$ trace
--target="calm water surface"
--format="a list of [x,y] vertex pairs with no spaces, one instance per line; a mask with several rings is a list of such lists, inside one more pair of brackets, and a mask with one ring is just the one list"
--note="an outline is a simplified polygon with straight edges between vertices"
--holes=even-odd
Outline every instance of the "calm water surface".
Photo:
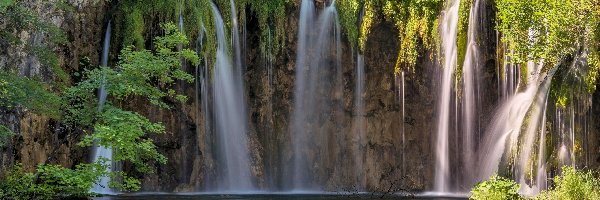
[[362,200],[371,199],[391,199],[414,200],[465,200],[467,199],[465,195],[452,195],[448,196],[428,195],[410,195],[410,196],[374,194],[343,194],[345,195],[337,194],[238,194],[179,194],[157,193],[140,193],[136,194],[129,194],[114,196],[109,196],[94,198],[96,200],[222,200],[220,199],[229,200],[327,200],[350,199]]

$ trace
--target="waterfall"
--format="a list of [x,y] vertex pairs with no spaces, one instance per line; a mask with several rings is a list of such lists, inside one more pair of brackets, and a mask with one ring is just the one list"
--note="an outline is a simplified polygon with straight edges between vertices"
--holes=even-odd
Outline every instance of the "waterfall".
[[[97,162],[101,158],[107,158],[110,162],[108,172],[112,172],[112,151],[111,147],[106,147],[95,144],[92,151],[93,153],[94,151],[93,162]],[[108,67],[108,58],[110,42],[111,32],[111,20],[107,24],[106,28],[101,59],[101,67]],[[100,182],[95,184],[91,190],[91,192],[99,194],[108,194],[113,193],[107,184],[110,182],[110,178],[106,176],[100,177]],[[99,98],[98,105],[98,113],[102,112],[103,106],[105,102],[108,95],[105,88],[106,80],[103,80],[103,84],[100,86],[98,93]]]
[[402,85],[401,92],[401,99],[402,107],[401,105],[402,113],[402,117],[401,121],[402,127],[402,172],[403,176],[407,176],[406,171],[406,146],[405,127],[405,78],[404,71],[402,71],[401,74],[401,87]]
[[328,116],[328,114],[336,112],[336,106],[330,106],[333,104],[329,98],[334,97],[335,101],[342,102],[341,73],[341,44],[340,27],[335,6],[335,1],[325,8],[317,19],[314,2],[310,0],[303,0],[301,4],[298,37],[298,42],[295,74],[294,105],[290,130],[292,139],[293,156],[291,165],[286,167],[292,175],[292,179],[286,179],[287,188],[298,190],[318,190],[321,185],[317,179],[316,173],[325,175],[324,167],[336,160],[326,156],[330,155],[329,139],[330,135],[326,132],[335,132],[340,130],[325,130],[320,126],[325,122],[337,123],[338,118]]
[[[358,49],[357,57],[356,70],[356,77],[355,100],[355,115],[354,119],[355,129],[355,144],[353,149],[354,151],[354,161],[356,180],[356,186],[358,190],[364,190],[366,183],[365,184],[363,161],[364,163],[364,153],[363,144],[365,140],[366,136],[365,111],[364,104],[365,88],[366,80],[364,55],[360,54],[360,49]],[[365,10],[364,4],[359,14],[358,21],[357,19],[359,31],[362,26],[363,18]]]
[[[531,107],[526,111],[529,116],[527,123],[527,128],[525,129],[524,142],[520,144],[521,152],[519,152],[518,159],[515,163],[516,167],[515,168],[516,172],[514,174],[516,175],[517,181],[522,186],[520,191],[522,194],[533,195],[539,193],[540,190],[546,188],[539,188],[537,184],[528,185],[526,174],[530,173],[532,177],[535,174],[528,171],[530,167],[532,170],[535,166],[528,166],[530,159],[534,158],[532,155],[535,139],[538,133],[543,134],[541,131],[546,126],[541,123],[545,121],[545,113],[551,80],[551,74],[542,84],[539,88],[536,89],[536,95],[531,103]],[[540,143],[539,146],[539,151],[544,151],[545,146]],[[546,162],[539,157],[538,165],[542,165]],[[534,65],[532,62],[530,65]]]
[[[226,39],[224,23],[219,11],[213,2],[212,7],[215,20],[215,26],[218,46],[216,54],[216,60],[213,77],[214,85],[214,98],[216,129],[216,140],[219,146],[217,150],[219,168],[218,173],[219,177],[217,185],[218,190],[232,192],[241,192],[254,190],[254,186],[250,170],[250,163],[246,125],[246,110],[244,102],[244,97],[239,59],[239,54],[235,53],[235,63],[232,63]],[[239,42],[234,42],[234,52],[239,52]],[[237,33],[232,36],[237,38]],[[234,41],[239,40],[234,38]]]
[[364,173],[363,164],[364,160],[363,159],[364,151],[362,148],[362,144],[364,140],[366,132],[365,116],[364,105],[364,87],[365,81],[364,56],[357,53],[356,83],[355,100],[355,110],[356,114],[355,118],[356,134],[356,142],[354,150],[355,173],[357,176],[357,186],[362,190],[364,185],[363,180],[364,179],[362,175],[360,175]]
[[[238,24],[237,11],[234,0],[230,0],[231,16],[232,28],[232,32],[231,36],[233,51],[233,64],[235,68],[233,72],[235,77],[239,77],[239,79],[234,79],[234,81],[240,81],[236,85],[241,92],[243,90],[242,65],[242,58],[241,49]],[[237,103],[244,104],[245,101],[240,101]],[[242,98],[243,96],[243,92],[240,93]]]
[[[532,60],[528,64],[528,71],[533,72],[528,82],[529,84],[525,91],[514,95],[498,110],[489,128],[480,153],[479,158],[481,165],[478,175],[480,180],[486,179],[494,173],[500,173],[499,169],[501,162],[511,158],[514,154],[514,173],[516,181],[521,184],[520,193],[528,195],[538,193],[541,189],[545,189],[545,167],[546,161],[542,158],[545,153],[545,145],[542,145],[545,140],[545,116],[549,90],[552,78],[557,69],[555,68],[548,72],[542,80],[543,74],[540,72],[543,64],[535,64]],[[538,158],[531,156],[534,146],[535,137],[539,137]],[[535,163],[537,168],[537,173],[528,172],[529,168],[533,168]],[[529,162],[533,157],[538,162]],[[536,177],[526,177],[526,173]],[[531,183],[526,179],[536,180]]]
[[460,0],[450,0],[448,9],[445,11],[441,28],[442,40],[443,68],[444,66],[441,85],[441,90],[438,109],[439,109],[437,118],[437,131],[435,159],[434,190],[438,192],[449,192],[450,188],[449,181],[450,166],[449,159],[449,143],[448,139],[450,114],[450,107],[453,84],[453,75],[455,70],[457,59],[457,49],[456,44],[457,32],[458,12]]
[[[212,141],[211,132],[213,125],[211,114],[210,96],[211,94],[209,90],[209,78],[210,80],[209,69],[207,54],[201,54],[204,43],[206,39],[206,30],[203,23],[201,24],[196,45],[196,51],[202,60],[196,68],[196,89],[195,87],[197,101],[195,105],[199,106],[196,109],[197,122],[198,144],[204,144],[199,147],[203,147],[200,151],[206,156],[204,162],[206,169],[204,170],[210,170],[214,166],[209,155],[213,155],[212,146]],[[207,183],[211,183],[213,177],[209,175],[211,173],[205,173],[204,179],[205,189],[209,189]],[[199,129],[203,124],[203,130]],[[200,111],[202,111],[202,115],[200,115]],[[202,121],[200,121],[200,117],[202,117]]]
[[462,156],[462,177],[465,185],[475,184],[473,174],[469,172],[476,167],[474,158],[476,145],[479,141],[480,135],[480,113],[481,105],[479,95],[481,82],[479,78],[481,75],[479,72],[479,46],[477,42],[479,23],[479,4],[480,0],[475,0],[470,9],[468,33],[467,34],[467,44],[465,58],[463,66],[463,88],[462,121]]

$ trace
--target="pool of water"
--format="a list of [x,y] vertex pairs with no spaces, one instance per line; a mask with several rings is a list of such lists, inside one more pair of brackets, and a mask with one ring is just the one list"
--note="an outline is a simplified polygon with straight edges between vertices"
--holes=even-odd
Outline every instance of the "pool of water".
[[456,194],[445,195],[433,194],[416,194],[404,195],[366,193],[356,194],[336,194],[332,193],[324,194],[202,194],[160,193],[135,193],[133,194],[125,194],[110,196],[98,197],[92,199],[99,200],[222,200],[220,199],[229,200],[326,200],[349,199],[355,199],[360,200],[365,199],[391,199],[414,200],[464,200],[468,199],[466,195]]

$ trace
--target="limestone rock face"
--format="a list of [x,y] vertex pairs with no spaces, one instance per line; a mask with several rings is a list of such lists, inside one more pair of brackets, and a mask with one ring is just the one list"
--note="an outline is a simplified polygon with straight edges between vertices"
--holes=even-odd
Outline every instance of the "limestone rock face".
[[[99,57],[102,46],[101,42],[105,23],[106,1],[100,1],[72,0],[64,2],[64,7],[57,6],[60,1],[56,0],[43,1],[25,0],[20,3],[25,6],[26,10],[37,15],[41,21],[52,24],[63,29],[67,40],[60,44],[53,44],[48,41],[47,34],[38,31],[14,27],[4,20],[0,20],[0,28],[18,37],[22,43],[14,45],[7,41],[0,40],[0,70],[14,71],[23,76],[39,79],[48,83],[52,83],[57,80],[56,74],[48,64],[40,59],[42,55],[34,53],[30,48],[42,45],[47,45],[48,49],[57,54],[58,65],[69,75],[79,70],[80,60],[85,57],[89,58],[92,65],[96,65],[99,61]],[[16,135],[7,147],[1,149],[0,160],[1,176],[14,162],[21,162],[26,170],[31,170],[36,165],[42,163],[60,164],[66,167],[82,162],[88,162],[89,156],[89,151],[76,146],[83,133],[63,125],[50,118],[33,114],[26,110],[17,108],[9,111],[0,109],[0,122],[7,125]]]

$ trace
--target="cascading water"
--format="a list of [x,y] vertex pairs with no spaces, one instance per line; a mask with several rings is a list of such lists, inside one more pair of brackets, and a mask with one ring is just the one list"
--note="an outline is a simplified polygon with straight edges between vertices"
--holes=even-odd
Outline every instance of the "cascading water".
[[445,12],[443,18],[443,22],[441,28],[442,39],[443,67],[444,67],[443,72],[441,86],[441,90],[438,109],[436,148],[435,160],[434,191],[439,192],[449,192],[450,188],[449,181],[450,170],[448,141],[450,112],[450,107],[453,84],[453,76],[457,62],[457,48],[456,43],[458,19],[458,12],[460,0],[448,0],[449,6]]
[[[232,32],[231,36],[233,52],[233,64],[235,68],[233,72],[235,77],[239,77],[239,79],[234,79],[234,81],[238,81],[240,82],[235,84],[241,92],[243,87],[242,70],[242,59],[239,31],[237,13],[237,9],[236,9],[234,0],[230,0],[231,16],[232,28]],[[239,101],[238,104],[244,104],[245,101]]]
[[[532,155],[535,139],[538,135],[538,133],[543,134],[541,131],[546,127],[542,123],[545,119],[545,113],[550,85],[553,74],[550,74],[538,89],[537,87],[535,96],[528,111],[529,119],[527,122],[527,128],[524,137],[524,143],[520,144],[521,151],[518,156],[517,161],[515,161],[515,173],[517,180],[522,186],[520,192],[524,194],[531,195],[538,193],[540,190],[546,188],[539,188],[538,183],[532,184],[527,184],[527,174],[533,177],[535,173],[530,172],[535,168],[540,171],[539,166],[533,166],[533,164],[543,165],[546,163],[543,159],[536,162],[532,162],[530,166],[530,159],[535,158]],[[543,152],[546,145],[539,145],[539,151]],[[545,173],[537,173],[537,175],[545,175]],[[530,177],[528,178],[532,180],[537,180]],[[528,65],[535,65],[533,62]]]
[[[356,72],[355,104],[355,116],[354,120],[355,130],[355,144],[353,149],[354,151],[354,162],[356,178],[356,185],[358,190],[363,190],[365,185],[364,180],[364,176],[362,175],[364,172],[363,164],[364,160],[364,151],[362,147],[366,132],[364,101],[365,92],[364,90],[366,78],[365,75],[365,66],[364,55],[361,54],[359,49],[359,53],[357,53]],[[364,5],[359,14],[358,22],[358,26],[359,30],[362,25],[362,22],[365,10]]]
[[[229,192],[239,192],[252,191],[255,187],[252,181],[252,176],[250,170],[250,163],[246,125],[246,109],[243,101],[244,97],[241,73],[241,65],[239,63],[239,54],[235,53],[238,57],[234,61],[237,63],[232,63],[226,39],[224,23],[219,11],[213,2],[212,7],[214,16],[217,41],[216,63],[215,63],[213,76],[214,86],[214,99],[216,127],[216,140],[219,146],[217,154],[219,159],[217,161],[219,165],[217,185],[217,190]],[[239,42],[234,42],[234,52],[239,52]],[[237,38],[237,33],[232,36]],[[239,40],[234,38],[234,41]]]
[[[528,71],[533,72],[528,80],[529,85],[526,90],[511,97],[500,109],[493,120],[484,143],[483,147],[488,147],[480,151],[479,158],[482,165],[478,174],[478,179],[486,179],[494,173],[501,173],[498,171],[503,161],[515,158],[514,174],[516,179],[522,186],[519,192],[529,195],[537,193],[546,186],[545,181],[545,162],[542,156],[545,152],[545,145],[539,145],[538,150],[537,162],[529,162],[533,157],[531,155],[533,151],[535,138],[538,137],[540,142],[545,141],[545,114],[550,84],[556,68],[548,72],[544,77],[541,71],[543,64],[535,64],[532,60],[528,64]],[[535,163],[538,171],[534,173],[531,172]],[[527,173],[534,177],[526,177]]]
[[402,71],[401,74],[401,84],[402,88],[401,90],[402,116],[401,122],[402,124],[402,173],[405,177],[406,175],[406,152],[407,154],[406,147],[405,127],[405,78],[404,71]]
[[[101,145],[95,145],[92,151],[94,153],[93,162],[97,162],[100,158],[104,158],[110,161],[108,170],[112,172],[112,149],[109,147],[99,146]],[[106,30],[104,40],[101,60],[100,64],[104,67],[108,67],[108,56],[110,43],[111,31],[111,21],[107,22]],[[91,192],[99,194],[109,194],[114,192],[107,186],[111,179],[108,177],[101,177],[100,182],[95,184],[91,190]],[[102,109],[108,95],[105,89],[106,80],[105,79],[98,92],[99,99],[98,104],[98,112],[102,112]]]
[[[331,95],[340,103],[342,98],[341,77],[341,43],[340,28],[334,1],[322,11],[318,19],[315,13],[315,6],[313,0],[303,0],[301,4],[296,65],[296,76],[294,92],[294,107],[291,125],[293,160],[291,166],[287,166],[289,172],[294,176],[286,181],[286,187],[295,190],[319,190],[320,184],[315,174],[325,174],[321,171],[328,162],[335,161],[335,158],[326,157],[330,154],[329,139],[329,134],[318,134],[325,132],[331,132],[336,130],[322,130],[320,124],[331,119],[326,115],[335,111],[335,106],[331,106]],[[332,71],[338,73],[333,76]]]
[[356,143],[354,150],[355,174],[358,176],[356,181],[362,190],[363,183],[362,176],[359,175],[364,172],[363,165],[363,151],[361,147],[363,141],[365,137],[366,131],[366,126],[364,118],[364,101],[363,97],[365,80],[364,61],[364,56],[360,54],[357,54],[356,82],[355,101],[355,121],[354,123],[356,127],[355,131]]
[[[209,81],[210,79],[208,59],[206,54],[201,54],[204,43],[206,39],[206,30],[203,23],[201,24],[196,45],[196,51],[202,59],[200,63],[196,68],[196,95],[197,101],[196,103],[198,107],[196,109],[198,121],[196,122],[198,127],[203,124],[203,129],[197,129],[198,137],[198,142],[203,148],[199,151],[204,152],[204,155],[214,155],[211,146],[213,142],[212,132],[213,123],[211,113],[212,113],[210,101],[211,94],[209,88],[210,88]],[[204,180],[205,180],[205,189],[212,189],[207,183],[212,183],[213,177],[209,175],[211,173],[205,173]],[[204,162],[205,166],[207,166],[207,170],[213,169],[214,165],[212,159],[206,158]],[[198,114],[202,110],[202,115]],[[204,134],[200,134],[202,130]],[[199,121],[201,117],[202,121]]]
[[465,184],[468,185],[475,183],[473,175],[470,171],[475,168],[475,160],[473,159],[476,152],[476,145],[479,141],[480,135],[480,119],[479,112],[480,108],[479,87],[481,84],[479,80],[480,75],[479,70],[479,47],[477,43],[479,20],[479,4],[480,0],[475,0],[470,10],[468,31],[467,36],[468,40],[463,68],[463,91],[462,114],[461,118],[462,122],[462,149],[461,147],[462,155],[462,178]]

